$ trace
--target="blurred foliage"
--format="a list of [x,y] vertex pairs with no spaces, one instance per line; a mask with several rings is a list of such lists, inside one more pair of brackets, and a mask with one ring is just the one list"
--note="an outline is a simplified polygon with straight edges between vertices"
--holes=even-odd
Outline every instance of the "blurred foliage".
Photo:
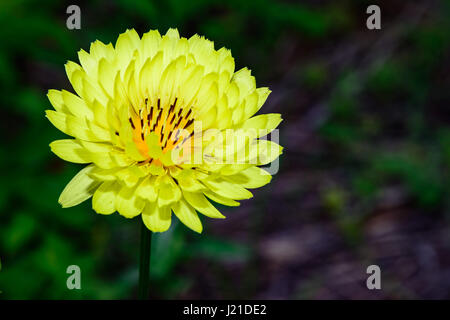
[[[401,47],[383,63],[371,65],[362,78],[357,67],[351,65],[337,71],[324,60],[307,52],[320,53],[336,50],[333,46],[353,32],[362,32],[366,1],[325,2],[320,7],[314,0],[305,2],[265,0],[245,1],[238,0],[164,1],[114,0],[81,1],[82,29],[70,31],[65,27],[66,9],[72,2],[41,0],[0,1],[0,100],[2,109],[0,163],[2,170],[0,189],[0,281],[1,299],[86,299],[135,298],[138,272],[138,227],[135,219],[131,221],[117,215],[99,217],[91,210],[89,201],[76,207],[62,210],[56,200],[64,186],[81,167],[61,161],[51,154],[48,143],[65,136],[49,124],[43,114],[50,106],[45,95],[49,88],[71,89],[62,66],[68,60],[77,60],[76,53],[80,48],[88,49],[90,41],[114,42],[118,34],[128,28],[135,28],[141,33],[155,27],[163,32],[170,27],[177,27],[184,36],[200,33],[215,41],[217,48],[224,46],[232,50],[238,68],[249,65],[259,85],[278,84],[294,67],[301,66],[294,79],[295,90],[319,99],[327,97],[328,115],[318,129],[317,136],[323,144],[317,161],[310,161],[318,168],[332,171],[337,168],[346,178],[335,180],[321,191],[323,209],[351,244],[360,243],[362,224],[385,190],[392,186],[400,186],[414,207],[433,212],[449,212],[450,131],[449,122],[449,19],[430,19],[408,31]],[[256,273],[255,247],[267,230],[258,226],[249,242],[208,233],[198,236],[176,224],[166,233],[154,236],[151,266],[152,296],[159,298],[180,298],[202,278],[184,270],[194,270],[203,260],[214,269],[224,288],[231,285],[224,270],[226,264],[244,264],[249,273]],[[82,272],[82,290],[66,290],[66,267],[72,264],[80,265]],[[294,100],[277,107],[277,112],[286,112],[285,125],[302,113]],[[437,15],[448,18],[450,12],[448,4]],[[225,298],[241,297],[239,292],[228,290]],[[263,212],[265,203],[255,203],[255,211]],[[296,293],[295,297],[305,297],[306,293]],[[312,282],[304,286],[316,287]]]

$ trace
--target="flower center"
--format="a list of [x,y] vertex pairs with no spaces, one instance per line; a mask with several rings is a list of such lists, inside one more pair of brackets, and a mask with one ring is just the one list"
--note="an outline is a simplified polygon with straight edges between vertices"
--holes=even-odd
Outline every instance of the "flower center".
[[173,103],[167,106],[161,106],[161,101],[159,98],[156,105],[150,105],[148,97],[144,101],[144,107],[140,109],[138,114],[133,108],[129,120],[133,133],[133,139],[139,151],[147,159],[139,162],[139,164],[143,164],[152,163],[163,166],[160,161],[151,157],[149,150],[149,146],[146,137],[153,133],[157,138],[157,144],[161,149],[163,154],[169,151],[182,146],[184,142],[192,136],[193,132],[193,126],[194,120],[192,112],[192,108],[184,108],[177,105],[178,99],[176,96]]

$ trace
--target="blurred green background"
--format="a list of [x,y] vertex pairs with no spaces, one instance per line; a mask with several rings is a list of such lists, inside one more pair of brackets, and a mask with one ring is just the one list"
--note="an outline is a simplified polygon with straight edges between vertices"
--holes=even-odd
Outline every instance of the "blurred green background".
[[[206,228],[200,236],[175,223],[168,232],[154,236],[151,281],[152,298],[373,299],[421,298],[430,299],[450,298],[450,191],[449,178],[450,156],[450,3],[446,1],[385,1],[381,3],[382,29],[371,31],[366,28],[366,9],[373,1],[277,1],[271,0],[187,1],[183,0],[149,1],[128,0],[96,1],[2,0],[0,4],[0,101],[1,105],[0,261],[0,299],[127,299],[136,297],[138,269],[139,226],[136,219],[128,220],[118,215],[98,216],[92,210],[90,201],[69,209],[62,209],[57,202],[60,192],[81,166],[62,161],[50,152],[49,142],[65,137],[46,120],[43,110],[51,108],[45,94],[51,88],[72,90],[64,72],[64,63],[68,60],[77,61],[77,50],[88,49],[91,41],[115,42],[118,34],[133,27],[141,34],[156,27],[162,34],[170,27],[177,27],[184,37],[198,33],[232,50],[237,69],[248,66],[256,78],[258,86],[269,86],[273,91],[261,112],[281,112],[284,120],[280,128],[281,145],[285,147],[279,171],[270,185],[254,192],[255,197],[236,208],[220,208],[228,219],[217,221],[203,219]],[[382,291],[369,291],[366,287],[366,267],[372,264],[380,265],[382,273]],[[72,3],[81,7],[81,30],[68,30],[66,9]],[[81,290],[68,290],[66,268],[73,264],[81,266]]]

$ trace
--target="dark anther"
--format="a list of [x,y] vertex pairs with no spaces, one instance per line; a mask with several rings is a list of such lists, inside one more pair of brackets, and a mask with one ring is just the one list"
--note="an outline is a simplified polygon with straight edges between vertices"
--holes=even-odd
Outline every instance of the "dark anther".
[[160,119],[161,120],[162,115],[163,111],[162,109],[161,109],[158,115],[157,121],[158,123]]
[[159,110],[160,108],[160,100],[158,97],[157,106]]
[[115,135],[119,136],[119,134],[116,130],[115,133]]
[[191,113],[192,109],[189,109],[189,110],[185,117],[187,119]]
[[170,139],[172,135],[173,131],[170,131],[170,132],[166,141],[166,146],[167,144],[167,143]]
[[186,125],[182,128],[185,129],[191,125],[194,121],[195,120],[191,119],[185,124]]
[[173,112],[175,105],[174,103],[173,105],[171,105],[169,110],[169,114]]
[[153,127],[152,131],[154,131],[157,126],[162,115],[162,108],[159,112],[158,117],[157,115],[156,121]]
[[151,106],[149,115],[148,116],[149,124],[150,126],[150,121],[153,115],[153,106]]
[[129,118],[129,121],[133,129],[135,129],[134,123],[133,122],[131,118]]
[[162,143],[164,136],[164,124],[161,129],[160,142],[161,143]]
[[175,118],[175,114],[172,114],[171,120],[170,120],[169,124],[171,125],[173,122]]
[[175,126],[176,129],[178,127],[180,123],[183,118],[180,117],[177,122]]

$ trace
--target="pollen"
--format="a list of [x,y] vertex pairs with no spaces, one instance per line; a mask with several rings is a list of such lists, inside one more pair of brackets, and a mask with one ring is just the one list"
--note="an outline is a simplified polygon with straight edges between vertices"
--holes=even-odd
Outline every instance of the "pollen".
[[157,141],[158,145],[161,149],[163,154],[174,149],[183,147],[184,142],[193,135],[194,125],[193,127],[194,119],[192,113],[192,108],[184,108],[177,104],[179,98],[175,97],[174,102],[165,106],[161,106],[161,100],[157,99],[157,106],[149,105],[149,99],[145,98],[142,106],[137,113],[134,108],[130,108],[130,114],[129,121],[133,134],[133,140],[139,151],[147,159],[139,161],[139,165],[154,164],[162,166],[161,161],[153,161],[148,145],[145,138],[151,133],[155,133],[157,137]]

